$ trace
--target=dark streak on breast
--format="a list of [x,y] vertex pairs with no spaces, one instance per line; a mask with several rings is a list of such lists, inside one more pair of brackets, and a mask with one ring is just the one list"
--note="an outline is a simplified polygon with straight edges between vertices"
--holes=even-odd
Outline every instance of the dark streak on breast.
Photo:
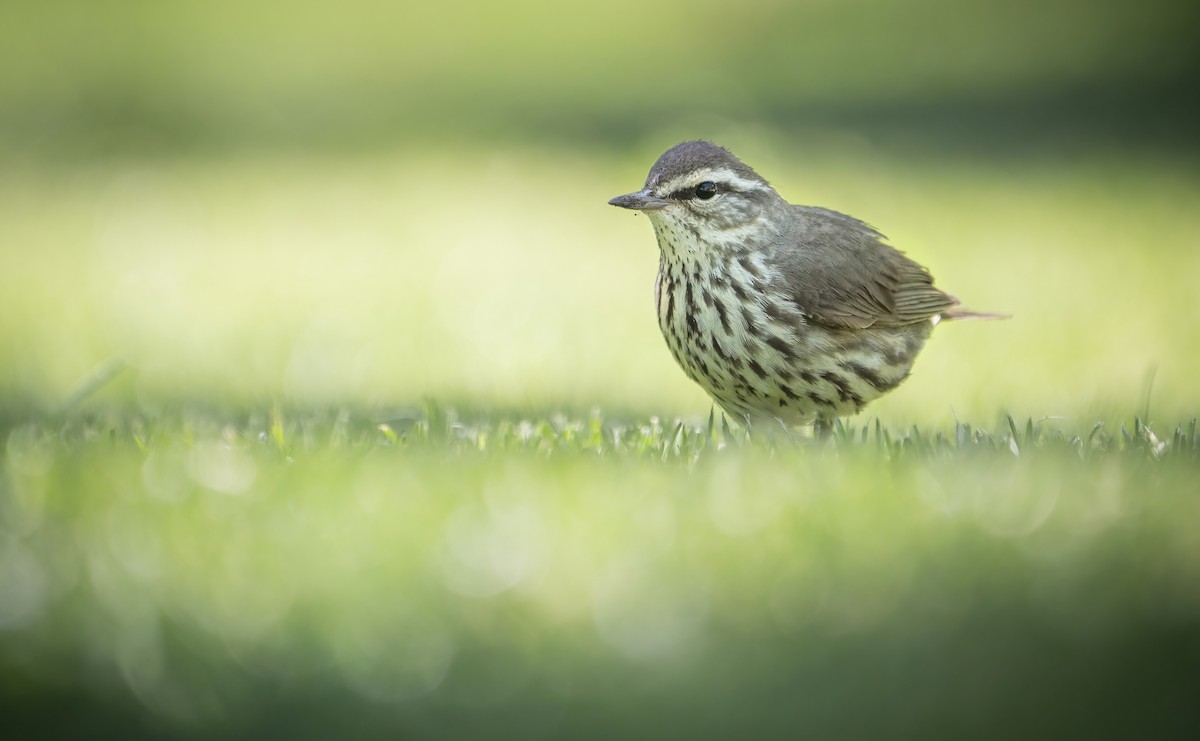
[[835,373],[829,371],[821,372],[821,378],[831,384],[838,394],[841,401],[850,402],[860,406],[863,402],[862,398],[851,389],[847,379]]

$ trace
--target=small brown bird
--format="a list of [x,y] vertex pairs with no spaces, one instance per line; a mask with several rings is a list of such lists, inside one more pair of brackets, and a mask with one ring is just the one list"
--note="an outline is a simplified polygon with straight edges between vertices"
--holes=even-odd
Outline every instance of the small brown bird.
[[886,243],[880,233],[861,221],[828,209],[788,204],[767,181],[727,150],[706,141],[688,141],[672,147],[655,162],[642,190],[611,199],[611,205],[645,212],[651,220],[661,252],[655,292],[660,327],[672,353],[689,377],[701,385],[728,414],[749,424],[768,422],[801,425],[859,412],[866,404],[902,383],[937,321],[946,319],[1003,317],[960,309],[958,299],[934,287],[929,271]]

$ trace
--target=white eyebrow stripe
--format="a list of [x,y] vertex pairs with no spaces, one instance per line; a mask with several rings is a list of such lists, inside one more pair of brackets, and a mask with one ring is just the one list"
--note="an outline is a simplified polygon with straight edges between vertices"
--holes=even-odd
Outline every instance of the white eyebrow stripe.
[[747,179],[730,170],[723,169],[707,169],[695,171],[679,176],[658,184],[655,190],[664,195],[673,193],[688,187],[692,187],[701,182],[710,181],[726,184],[738,191],[762,191],[769,190],[770,186],[761,181]]

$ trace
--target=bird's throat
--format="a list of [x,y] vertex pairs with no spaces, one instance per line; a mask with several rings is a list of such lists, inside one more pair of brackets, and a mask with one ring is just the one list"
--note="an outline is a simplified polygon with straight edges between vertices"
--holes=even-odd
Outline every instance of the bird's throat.
[[692,262],[714,253],[721,247],[706,236],[699,227],[684,221],[674,214],[657,212],[650,215],[662,256],[668,262]]

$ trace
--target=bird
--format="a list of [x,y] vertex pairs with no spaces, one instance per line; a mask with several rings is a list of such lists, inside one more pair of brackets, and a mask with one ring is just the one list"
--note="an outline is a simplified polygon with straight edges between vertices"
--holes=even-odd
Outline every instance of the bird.
[[658,321],[669,350],[688,377],[701,386],[726,414],[752,428],[766,424],[830,429],[834,418],[859,413],[867,404],[899,386],[908,377],[915,359],[939,320],[1007,317],[964,309],[956,297],[936,287],[930,271],[884,241],[886,237],[863,221],[827,208],[790,204],[761,176],[724,147],[697,139],[672,146],[654,162],[642,189],[610,199],[611,205],[644,213],[653,225],[661,256],[654,290]]

